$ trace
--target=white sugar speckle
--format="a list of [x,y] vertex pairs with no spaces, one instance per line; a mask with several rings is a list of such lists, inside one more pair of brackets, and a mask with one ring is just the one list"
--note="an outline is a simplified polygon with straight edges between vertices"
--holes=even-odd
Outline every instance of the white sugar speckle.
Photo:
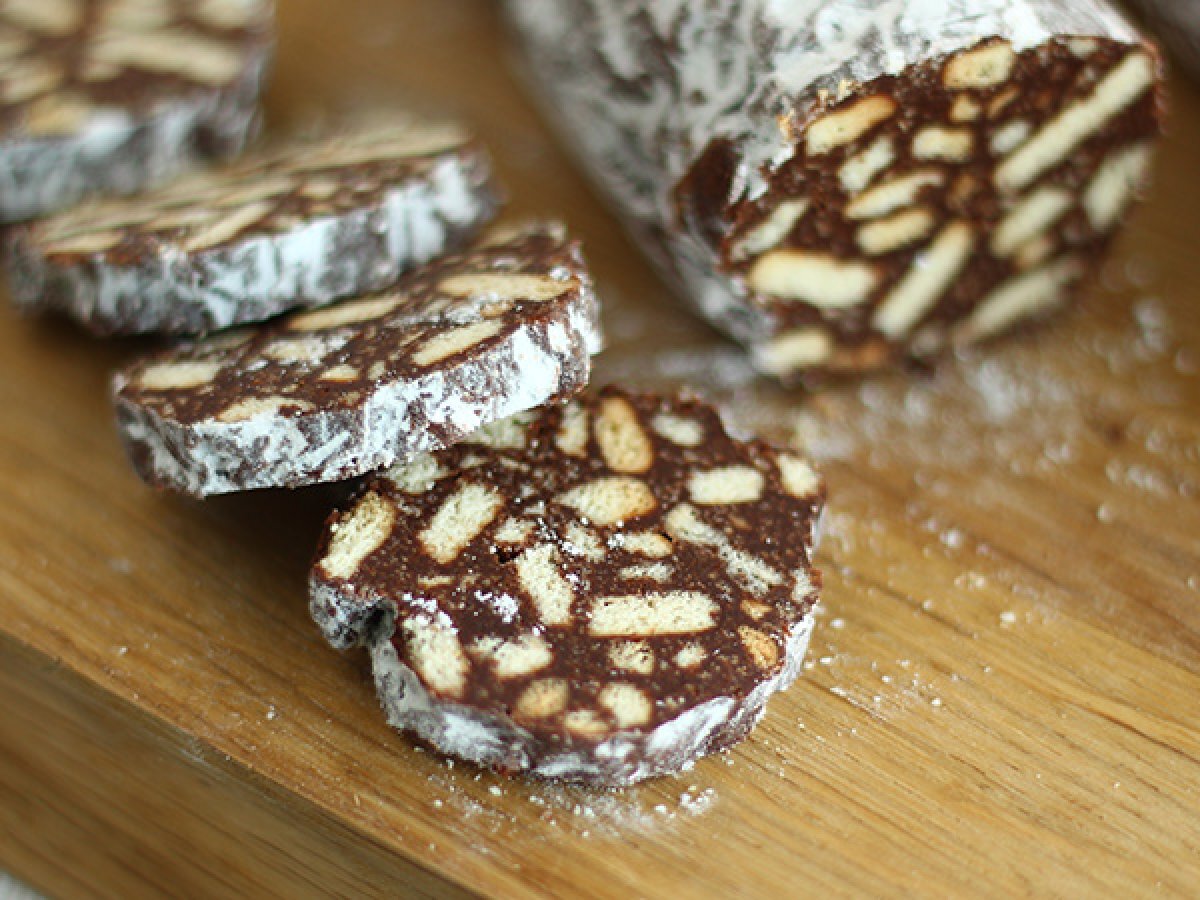
[[956,577],[954,582],[955,586],[960,589],[981,590],[985,589],[988,585],[988,580],[986,576],[978,572],[970,571],[962,574]]
[[505,592],[495,592],[484,590],[476,590],[475,595],[476,600],[490,607],[504,622],[509,623],[515,621],[519,613],[519,601],[511,595]]
[[954,528],[949,528],[940,535],[941,542],[947,547],[953,549],[961,548],[965,542],[965,535],[960,529]]

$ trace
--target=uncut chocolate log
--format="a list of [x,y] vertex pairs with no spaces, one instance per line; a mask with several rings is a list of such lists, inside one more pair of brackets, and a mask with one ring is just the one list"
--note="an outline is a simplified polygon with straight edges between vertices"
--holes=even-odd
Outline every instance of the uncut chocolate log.
[[497,423],[459,444],[372,478],[352,507],[331,517],[310,577],[312,615],[335,647],[368,646],[379,693],[389,720],[445,753],[500,770],[615,787],[682,770],[700,757],[743,739],[763,714],[768,697],[795,681],[811,634],[819,579],[810,562],[823,500],[821,481],[805,461],[756,441],[732,439],[712,408],[702,403],[631,395],[613,389]]
[[138,361],[113,378],[113,390],[120,432],[136,471],[150,484],[200,496],[269,487],[291,487],[354,477],[447,445],[498,418],[579,392],[590,377],[590,355],[600,348],[597,302],[577,244],[567,240],[560,225],[536,225],[495,231],[464,252],[439,259],[407,275],[391,290],[229,332]]
[[63,208],[90,193],[130,193],[178,173],[200,159],[239,153],[257,124],[259,95],[272,48],[273,7],[270,0],[5,0],[0,5],[0,222],[21,221]]
[[223,168],[200,173],[138,196],[94,201],[16,229],[7,252],[13,299],[25,311],[62,310],[96,334],[147,332],[195,334],[267,318],[294,307],[320,306],[337,298],[381,290],[407,269],[463,243],[496,212],[498,198],[485,149],[458,126],[425,124],[403,119],[320,140],[298,141]]
[[1200,0],[1130,0],[1131,5],[1143,11],[1153,32],[1170,46],[1178,60],[1187,67],[1195,78],[1200,78]]
[[1060,303],[1095,264],[1141,184],[1160,125],[1160,58],[1110,7],[1096,0],[881,0],[734,0],[721,4],[663,0],[506,0],[509,17],[535,84],[567,138],[659,266],[704,316],[750,347],[759,369],[788,379],[808,370],[864,370],[991,335]]

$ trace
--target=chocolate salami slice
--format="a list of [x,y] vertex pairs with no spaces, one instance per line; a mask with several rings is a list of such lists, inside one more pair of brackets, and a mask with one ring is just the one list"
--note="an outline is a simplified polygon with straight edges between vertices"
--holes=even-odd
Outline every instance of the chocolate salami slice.
[[869,3],[858,0],[733,0],[725,4],[624,0],[506,0],[510,17],[536,83],[556,120],[644,246],[702,314],[750,347],[759,369],[787,379],[809,370],[865,370],[993,335],[1064,301],[1103,251],[1146,174],[1151,147],[1160,129],[1160,58],[1104,0],[886,0]]
[[62,310],[98,334],[145,332],[195,334],[243,323],[261,321],[288,309],[324,305],[334,299],[384,289],[408,268],[462,243],[497,210],[497,196],[486,151],[460,127],[402,120],[323,140],[297,142],[225,168],[196,174],[144,195],[91,202],[17,230],[8,252],[13,297],[26,310]]
[[388,720],[445,753],[505,771],[614,787],[678,771],[700,757],[743,739],[762,715],[769,697],[796,679],[811,632],[819,578],[811,566],[815,527],[824,503],[822,482],[805,461],[758,442],[730,438],[713,409],[699,402],[630,395],[610,388],[595,396],[520,415],[482,430],[464,442],[374,477],[351,507],[331,517],[310,577],[311,612],[335,647],[367,645]]
[[588,383],[591,353],[599,349],[596,300],[577,244],[567,241],[560,225],[537,225],[493,233],[465,252],[442,258],[405,277],[388,291],[277,319],[265,326],[226,332],[135,363],[114,378],[113,390],[120,431],[136,469],[149,483],[199,496],[270,487],[291,487],[350,478],[452,443],[483,425],[545,402],[574,395]]
[[199,159],[238,153],[256,128],[259,95],[272,47],[273,8],[270,0],[5,0],[0,6],[0,222],[21,221],[63,208],[91,193],[130,193],[178,173]]
[[1131,0],[1132,5],[1142,10],[1155,34],[1163,40],[1174,52],[1177,59],[1186,66],[1194,77],[1200,79],[1200,0]]

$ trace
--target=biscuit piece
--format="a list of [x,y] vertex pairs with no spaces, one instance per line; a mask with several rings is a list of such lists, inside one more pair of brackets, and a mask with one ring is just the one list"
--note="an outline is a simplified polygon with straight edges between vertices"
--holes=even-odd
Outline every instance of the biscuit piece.
[[266,0],[6,0],[0,4],[0,222],[17,222],[59,210],[94,192],[128,194],[175,175],[204,158],[229,156],[240,151],[257,127],[259,96],[272,49],[273,4]]
[[1163,108],[1160,55],[1104,0],[789,0],[733,0],[723,3],[648,2],[644,0],[506,0],[534,85],[599,185],[623,212],[637,240],[700,313],[747,346],[758,369],[791,382],[810,372],[864,371],[991,337],[1062,305],[1098,264],[1147,178]]
[[17,231],[9,253],[13,297],[26,310],[62,310],[98,334],[145,332],[195,334],[262,320],[292,308],[319,306],[340,298],[378,291],[394,283],[403,271],[466,241],[496,211],[497,197],[486,152],[459,127],[401,120],[318,141],[299,141],[225,168],[197,174],[143,195],[88,203]]
[[440,259],[408,275],[389,291],[279,318],[262,327],[234,330],[139,361],[114,377],[113,391],[120,431],[137,472],[152,484],[199,496],[278,486],[288,487],[350,478],[447,445],[493,421],[582,390],[590,375],[590,354],[600,348],[596,301],[579,249],[558,225],[537,225],[487,235],[468,251]]
[[311,612],[332,645],[369,647],[379,693],[389,721],[445,753],[505,771],[616,787],[674,771],[744,738],[764,712],[767,698],[796,679],[812,628],[819,578],[810,565],[816,527],[823,505],[822,482],[803,459],[727,435],[715,411],[702,403],[631,395],[609,388],[595,396],[513,417],[466,440],[370,479],[353,506],[331,517],[310,577]]

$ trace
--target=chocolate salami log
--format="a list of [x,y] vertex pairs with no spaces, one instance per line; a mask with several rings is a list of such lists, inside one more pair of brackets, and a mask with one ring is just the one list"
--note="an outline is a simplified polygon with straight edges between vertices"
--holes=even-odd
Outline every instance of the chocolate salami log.
[[1151,28],[1174,52],[1177,59],[1190,70],[1194,77],[1200,79],[1200,0],[1131,0],[1131,5],[1141,9],[1145,14]]
[[256,127],[259,95],[272,47],[273,4],[268,0],[5,0],[0,6],[0,221],[13,223],[60,209],[91,193],[130,193],[176,174],[200,159],[239,152]]
[[269,487],[291,487],[351,478],[453,443],[481,426],[529,408],[579,393],[590,377],[590,355],[601,348],[597,303],[578,243],[568,240],[561,226],[548,224],[495,230],[461,253],[442,257],[408,274],[389,291],[278,318],[264,325],[228,331],[136,362],[114,377],[113,392],[120,432],[136,471],[149,483],[199,497]]
[[92,201],[16,230],[7,253],[13,299],[22,309],[64,311],[97,334],[148,332],[195,334],[264,319],[294,307],[309,307],[387,287],[405,270],[462,243],[495,213],[498,197],[486,151],[459,126],[423,124],[404,118],[321,140],[297,142],[130,197]]
[[665,0],[507,0],[508,14],[530,70],[562,129],[638,238],[704,316],[750,347],[760,369],[787,379],[809,370],[865,370],[994,334],[1062,302],[1101,255],[1145,176],[1161,113],[1160,58],[1115,11],[1098,0],[875,0],[734,0],[720,4]]
[[810,562],[823,500],[821,481],[805,461],[762,444],[732,439],[713,409],[700,403],[631,395],[610,388],[598,395],[524,414],[482,430],[464,442],[373,478],[353,506],[331,518],[310,578],[312,614],[334,646],[368,646],[378,689],[390,721],[446,753],[506,771],[618,787],[681,769],[744,738],[763,714],[768,697],[795,681],[811,634],[819,579]]

